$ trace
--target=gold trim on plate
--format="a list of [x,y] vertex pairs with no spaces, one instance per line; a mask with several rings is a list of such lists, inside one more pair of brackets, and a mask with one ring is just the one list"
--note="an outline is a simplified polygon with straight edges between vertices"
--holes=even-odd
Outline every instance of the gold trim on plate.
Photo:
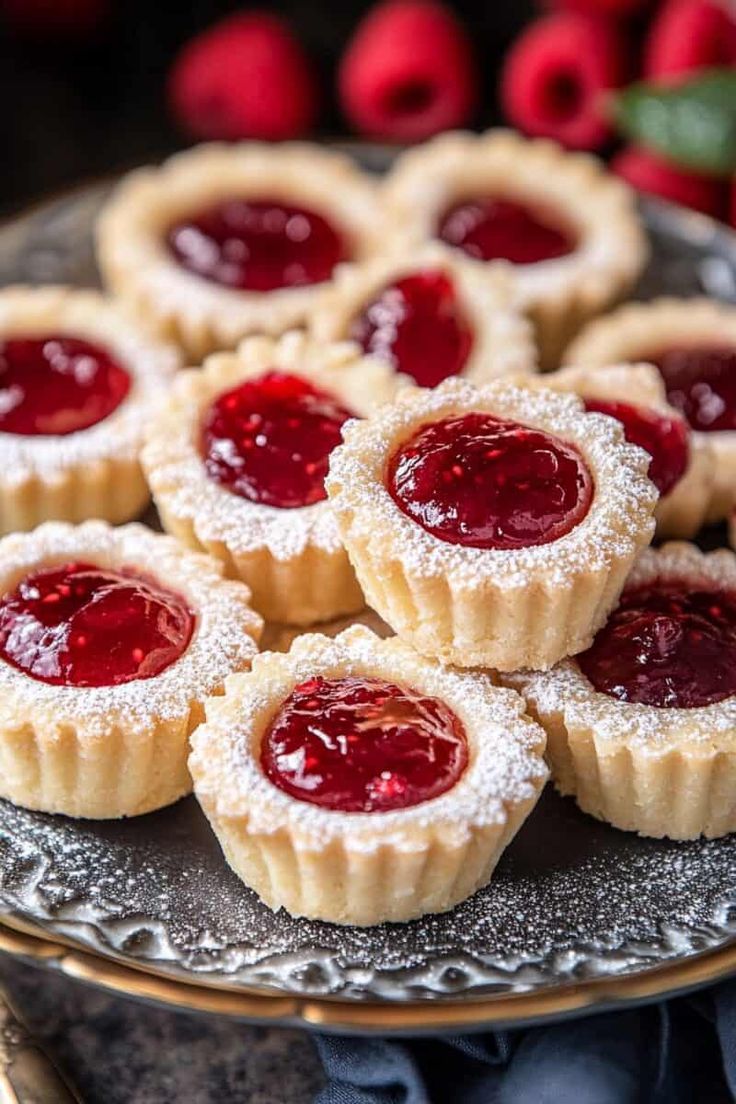
[[415,1033],[519,1026],[663,998],[721,980],[736,971],[736,940],[717,950],[684,958],[636,974],[588,980],[575,984],[529,992],[437,1001],[430,1000],[407,1003],[348,1001],[330,997],[277,996],[248,989],[223,989],[180,981],[150,967],[125,965],[68,941],[50,939],[44,931],[21,919],[5,916],[0,924],[0,951],[50,966],[72,979],[94,984],[112,993],[165,1005],[171,1009],[229,1016],[267,1024],[359,1033]]

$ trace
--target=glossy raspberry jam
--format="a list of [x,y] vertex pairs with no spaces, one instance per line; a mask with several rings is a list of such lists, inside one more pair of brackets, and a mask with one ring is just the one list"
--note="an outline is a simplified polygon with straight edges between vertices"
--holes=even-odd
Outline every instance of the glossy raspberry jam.
[[505,421],[485,413],[475,412],[443,419],[424,426],[396,450],[388,462],[387,488],[400,509],[435,537],[449,543],[487,549],[515,549],[549,543],[567,534],[585,518],[593,498],[593,476],[575,447],[541,431],[510,421]]
[[420,386],[433,388],[446,378],[459,374],[465,365],[473,345],[473,333],[459,303],[451,278],[441,270],[423,270],[400,279],[384,289],[353,324],[349,336],[360,344],[365,351],[388,361],[396,369],[412,377]]
[[622,424],[627,441],[644,449],[651,457],[648,475],[662,496],[669,494],[685,473],[689,460],[689,444],[687,428],[683,421],[651,410],[625,403],[590,399],[585,401],[586,410],[605,414],[614,418]]
[[202,432],[202,452],[208,476],[238,495],[252,502],[285,509],[310,505],[325,498],[324,481],[327,473],[330,453],[341,441],[341,427],[353,414],[332,396],[314,387],[301,377],[273,370],[253,380],[248,380],[218,397],[205,416]]
[[378,679],[350,676],[333,679],[317,677],[298,685],[281,706],[265,734],[261,748],[261,767],[272,783],[295,798],[336,811],[370,813],[407,808],[441,795],[457,783],[468,762],[467,740],[462,723],[444,702]]
[[718,702],[736,693],[736,594],[707,588],[696,580],[681,579],[654,583],[625,590],[618,607],[597,635],[591,648],[576,657],[582,671],[596,689],[622,701],[640,703],[656,707],[695,708]]
[[655,364],[663,378],[670,403],[682,412],[692,428],[704,432],[736,429],[736,349],[714,345],[707,346],[671,348],[646,357]]
[[486,261],[505,260],[515,264],[532,264],[565,256],[576,250],[577,236],[554,212],[540,207],[534,207],[509,199],[489,197],[479,197],[465,200],[450,207],[440,218],[437,229],[437,238],[461,250],[473,258]]
[[128,373],[104,348],[85,340],[65,335],[50,335],[42,337],[17,337],[0,340],[0,432],[28,435],[64,435],[89,428],[109,416],[127,396],[132,382]]
[[329,279],[336,264],[349,258],[346,243],[340,233],[326,218],[314,211],[268,199],[250,200],[231,198],[181,220],[170,227],[167,236],[168,247],[180,265],[203,278],[226,287],[247,291],[266,291],[318,283]]
[[113,686],[158,675],[178,659],[189,645],[196,621],[183,598],[149,577],[127,570],[111,570],[86,563],[70,563],[37,571],[25,577],[12,592],[0,599],[0,658],[38,681],[58,685],[81,687]]

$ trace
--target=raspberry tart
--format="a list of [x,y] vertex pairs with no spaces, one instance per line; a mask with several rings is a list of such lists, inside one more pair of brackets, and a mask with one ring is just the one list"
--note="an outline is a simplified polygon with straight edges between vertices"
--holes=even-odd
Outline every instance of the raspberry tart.
[[622,360],[647,360],[656,366],[663,380],[669,403],[681,411],[690,425],[694,443],[706,439],[713,451],[715,462],[715,479],[708,511],[708,521],[717,521],[727,516],[736,501],[736,307],[705,298],[680,299],[664,298],[645,303],[630,303],[587,326],[565,353],[565,362],[601,367]]
[[586,414],[578,398],[496,380],[479,388],[460,380],[448,380],[432,392],[406,387],[375,416],[345,428],[345,443],[332,454],[327,487],[345,544],[369,605],[397,632],[421,652],[461,667],[486,666],[509,670],[525,666],[542,669],[587,646],[617,598],[634,557],[651,538],[657,491],[646,477],[650,456],[625,442],[620,424],[596,414]]
[[351,343],[320,346],[295,331],[277,341],[263,336],[247,339],[236,353],[213,354],[200,370],[181,373],[153,424],[142,459],[164,527],[192,548],[206,550],[223,561],[228,575],[244,580],[252,590],[255,608],[268,620],[306,625],[359,610],[365,602],[342,544],[324,486],[330,452],[340,443],[344,422],[367,413],[393,396],[397,381],[388,365],[374,358],[360,357]]
[[261,628],[260,618],[252,611],[246,586],[223,580],[220,565],[209,558],[183,551],[176,541],[135,524],[113,529],[103,522],[89,521],[77,527],[52,521],[27,534],[15,534],[0,540],[0,795],[24,807],[77,817],[115,818],[140,814],[172,803],[192,788],[187,768],[188,736],[203,718],[203,699],[220,692],[227,674],[249,668]]
[[502,270],[466,264],[439,246],[430,244],[412,253],[410,258],[378,258],[358,264],[340,266],[332,283],[321,293],[308,324],[316,341],[355,340],[366,353],[380,357],[419,386],[432,388],[451,376],[461,376],[477,382],[511,374],[537,371],[536,353],[531,326],[514,304],[511,285]]
[[0,533],[29,529],[46,520],[80,521],[95,516],[117,524],[141,514],[150,496],[139,462],[144,427],[152,409],[178,366],[178,353],[140,333],[116,307],[96,292],[60,287],[35,288],[16,286],[0,290]]
[[588,650],[544,673],[523,672],[503,679],[521,692],[548,733],[548,756],[556,785],[563,794],[573,794],[582,810],[621,828],[647,836],[691,839],[699,836],[718,837],[736,830],[736,556],[725,548],[709,554],[681,541],[644,551],[626,585],[619,604]]
[[371,925],[448,910],[487,883],[502,852],[534,806],[547,779],[543,730],[526,716],[520,696],[496,687],[483,675],[446,670],[420,656],[399,639],[381,640],[363,626],[353,626],[332,639],[319,635],[301,635],[288,654],[263,653],[255,660],[251,674],[228,678],[225,696],[208,701],[206,721],[193,736],[190,763],[196,794],[234,871],[272,908],[343,924]]
[[616,364],[598,368],[572,366],[544,376],[544,385],[557,390],[576,393],[583,399],[587,410],[609,415],[621,421],[627,441],[646,450],[652,457],[649,474],[660,495],[655,514],[658,536],[669,538],[693,538],[705,522],[713,487],[715,470],[714,457],[706,436],[693,434],[682,414],[668,403],[662,377],[651,364]]
[[429,240],[440,241],[448,252],[482,268],[490,262],[510,262],[519,297],[536,325],[543,368],[557,367],[561,352],[582,323],[625,295],[640,274],[648,255],[645,236],[635,210],[633,192],[588,155],[567,153],[547,140],[528,140],[510,131],[492,130],[480,136],[462,132],[448,133],[400,156],[386,179],[383,194],[387,209],[386,240],[391,252],[401,256]]
[[341,261],[360,260],[376,252],[381,240],[375,184],[345,156],[314,145],[291,143],[276,146],[253,142],[229,145],[207,144],[176,155],[159,167],[136,170],[122,181],[99,218],[97,232],[98,262],[106,282],[152,330],[178,342],[194,361],[214,350],[234,348],[241,338],[251,333],[279,334],[303,322],[314,304],[315,295]]

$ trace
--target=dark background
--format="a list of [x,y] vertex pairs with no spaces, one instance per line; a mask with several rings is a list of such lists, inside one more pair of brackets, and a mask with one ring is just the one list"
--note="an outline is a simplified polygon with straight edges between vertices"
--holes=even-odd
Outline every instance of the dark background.
[[[20,31],[9,7],[18,9],[25,0],[0,0],[0,97],[3,138],[3,168],[0,172],[0,214],[7,215],[50,193],[89,178],[114,172],[162,156],[188,141],[173,125],[166,108],[165,87],[166,72],[180,45],[219,18],[249,6],[219,0],[110,0],[108,17],[91,33],[52,32],[47,20],[39,19],[35,26]],[[348,134],[334,96],[334,69],[353,28],[370,3],[353,0],[288,0],[282,3],[253,5],[285,16],[317,65],[323,89],[323,106],[318,131],[322,136]],[[484,89],[475,124],[488,125],[499,120],[495,90],[500,60],[517,31],[536,9],[533,0],[465,0],[451,4],[469,31],[476,51]],[[63,6],[68,0],[45,0]]]

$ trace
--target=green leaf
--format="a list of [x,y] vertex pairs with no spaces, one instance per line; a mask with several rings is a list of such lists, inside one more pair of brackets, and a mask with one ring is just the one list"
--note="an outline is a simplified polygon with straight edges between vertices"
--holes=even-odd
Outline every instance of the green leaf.
[[710,175],[726,176],[736,172],[736,69],[714,69],[703,72],[687,83],[667,88],[640,83],[632,85],[616,96],[614,102],[614,117],[620,130],[629,138],[654,151],[683,168]]

